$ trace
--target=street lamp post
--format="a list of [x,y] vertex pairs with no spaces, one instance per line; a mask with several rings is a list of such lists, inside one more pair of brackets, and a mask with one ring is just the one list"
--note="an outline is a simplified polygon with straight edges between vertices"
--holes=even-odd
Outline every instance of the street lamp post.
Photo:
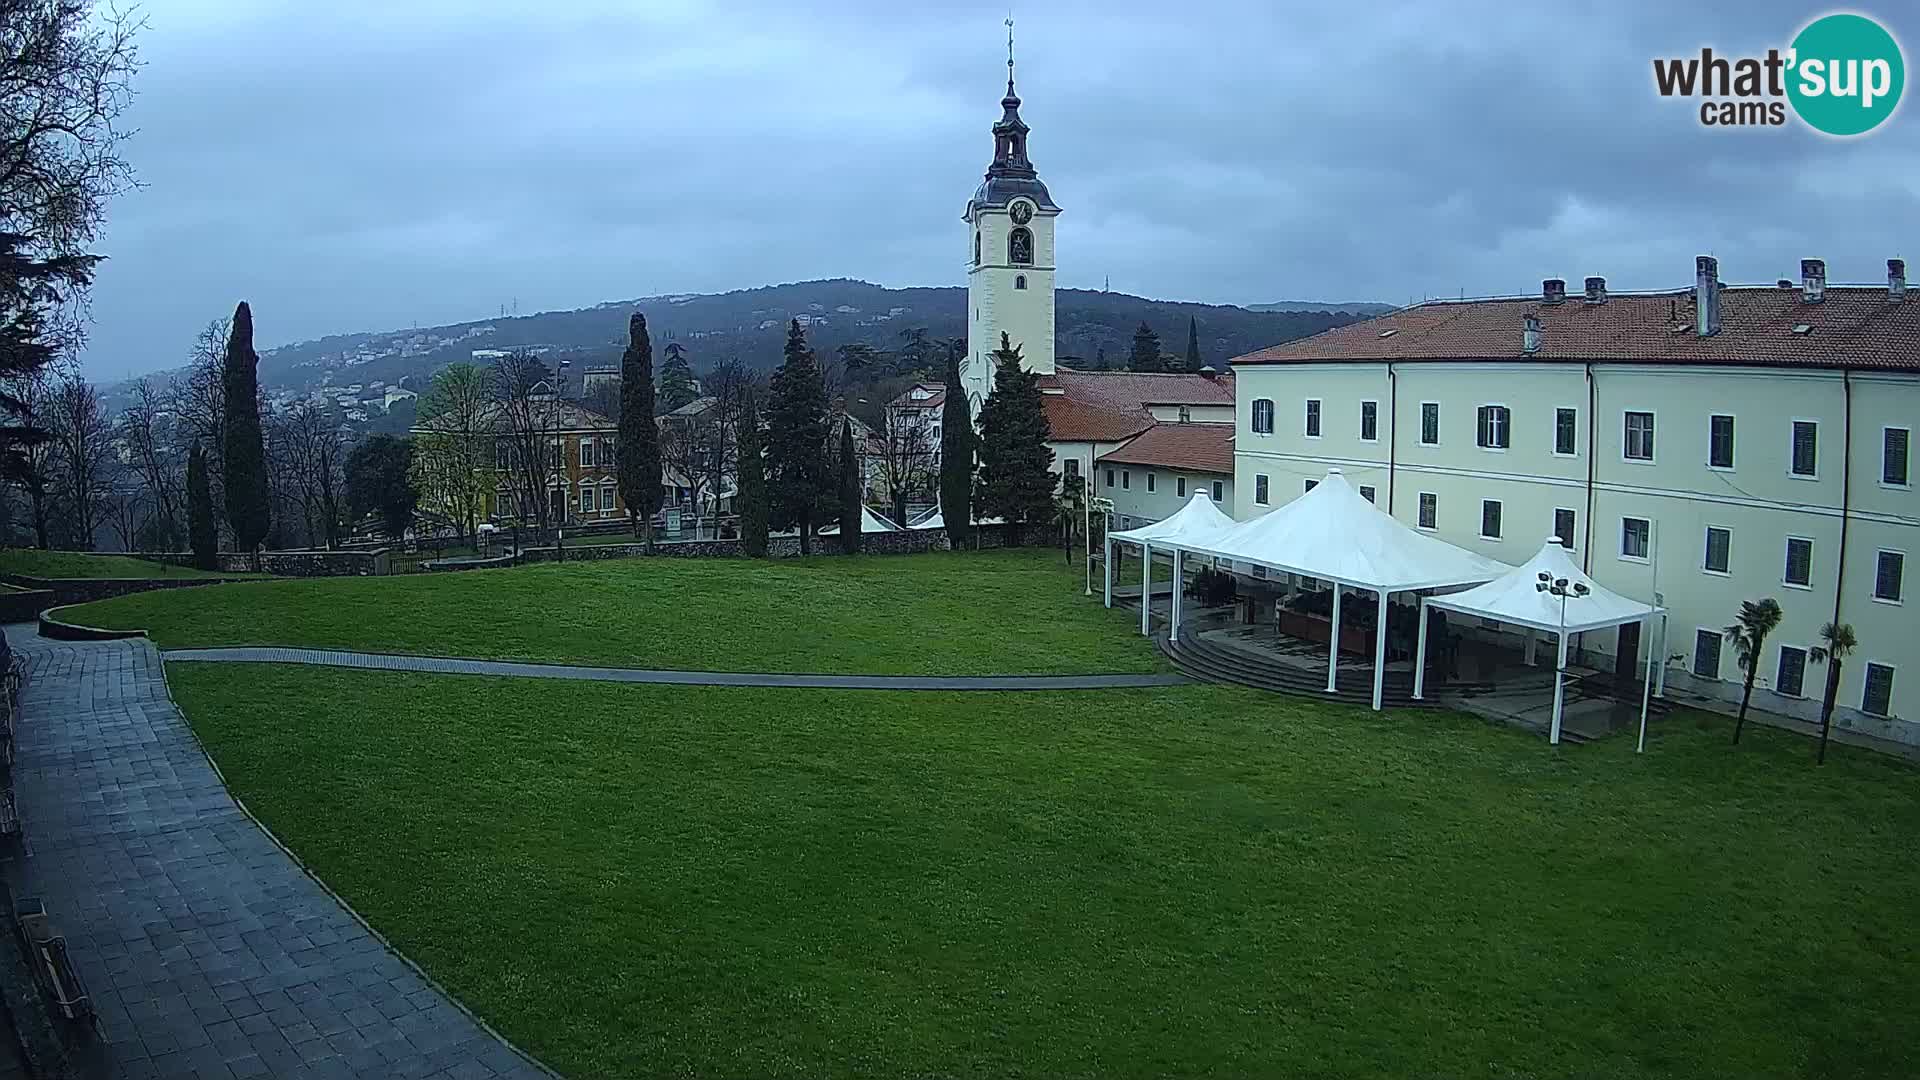
[[1569,597],[1584,598],[1592,591],[1583,583],[1570,583],[1567,578],[1554,578],[1549,572],[1541,571],[1537,576],[1536,591],[1551,594],[1559,598],[1560,602],[1554,701],[1550,730],[1550,744],[1557,745],[1560,741],[1564,695],[1564,678],[1568,654],[1566,623],[1566,605]]
[[564,398],[564,378],[571,361],[559,358],[553,370],[552,396],[550,410],[555,428],[556,442],[559,453],[558,472],[558,481],[562,495],[560,516],[556,524],[556,562],[564,562],[564,527],[572,502],[573,494],[568,482],[567,463],[561,408]]

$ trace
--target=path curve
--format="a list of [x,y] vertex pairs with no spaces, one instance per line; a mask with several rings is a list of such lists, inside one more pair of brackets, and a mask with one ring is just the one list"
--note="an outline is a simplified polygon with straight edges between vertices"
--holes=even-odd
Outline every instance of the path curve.
[[948,691],[1047,691],[1160,687],[1188,684],[1191,680],[1179,674],[1134,674],[933,676],[717,672],[600,667],[282,647],[240,646],[166,650],[160,654],[166,661],[269,663],[430,673],[505,676],[626,683],[783,688]]

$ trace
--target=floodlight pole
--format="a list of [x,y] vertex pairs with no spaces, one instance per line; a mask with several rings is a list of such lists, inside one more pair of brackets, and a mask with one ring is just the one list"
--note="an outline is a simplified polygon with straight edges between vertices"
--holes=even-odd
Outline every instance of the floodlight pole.
[[1141,545],[1142,549],[1142,596],[1141,635],[1150,637],[1150,613],[1151,545],[1143,541]]
[[1103,537],[1104,556],[1103,561],[1103,579],[1104,607],[1112,608],[1113,562],[1114,545],[1110,535]]
[[1414,679],[1413,697],[1416,701],[1423,699],[1424,679],[1427,656],[1428,621],[1430,610],[1427,597],[1421,595],[1419,603],[1418,636],[1416,650],[1416,667]]
[[1170,622],[1169,637],[1170,641],[1177,643],[1181,616],[1183,585],[1182,575],[1183,571],[1183,550],[1177,547],[1173,549],[1172,562],[1172,595],[1170,603]]
[[1374,676],[1373,684],[1372,707],[1375,712],[1381,711],[1383,702],[1385,654],[1389,605],[1389,594],[1387,588],[1381,587],[1378,594],[1378,617],[1376,630]]
[[[1093,461],[1092,444],[1089,444],[1087,455],[1087,470],[1083,480],[1083,529],[1087,538],[1086,550],[1089,561],[1091,554],[1091,504],[1094,489],[1093,478]],[[1086,569],[1086,596],[1092,597],[1092,573],[1090,560]]]

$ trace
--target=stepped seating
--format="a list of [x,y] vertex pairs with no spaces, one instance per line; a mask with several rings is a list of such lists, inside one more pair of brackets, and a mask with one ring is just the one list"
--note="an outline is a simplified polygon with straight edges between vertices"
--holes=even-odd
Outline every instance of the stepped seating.
[[[1363,661],[1345,661],[1338,672],[1335,692],[1326,692],[1324,672],[1301,668],[1242,649],[1206,641],[1197,633],[1185,633],[1176,644],[1163,635],[1155,638],[1156,645],[1182,673],[1198,680],[1239,685],[1307,698],[1338,701],[1365,706],[1371,706],[1373,670]],[[1388,672],[1383,688],[1383,706],[1401,708],[1436,707],[1430,688],[1426,700],[1413,700],[1411,673]]]

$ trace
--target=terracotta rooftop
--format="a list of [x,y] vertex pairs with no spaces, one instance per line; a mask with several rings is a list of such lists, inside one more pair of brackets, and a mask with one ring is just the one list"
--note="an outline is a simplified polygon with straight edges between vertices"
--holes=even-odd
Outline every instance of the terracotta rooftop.
[[1234,425],[1222,423],[1157,423],[1120,448],[1100,456],[1099,461],[1150,465],[1215,473],[1231,474],[1234,470]]
[[[1642,362],[1710,365],[1836,367],[1920,372],[1920,290],[1909,289],[1901,302],[1890,300],[1887,286],[1827,286],[1821,302],[1806,302],[1799,287],[1761,286],[1721,287],[1721,329],[1707,338],[1696,333],[1693,290],[1613,296],[1591,304],[1577,292],[1552,305],[1538,297],[1430,302],[1234,358],[1235,365],[1356,361],[1498,360],[1556,362]],[[1541,320],[1539,348],[1531,355],[1522,350],[1523,321],[1528,314]]]
[[1222,373],[1211,379],[1198,374],[1114,372],[1085,372],[1062,368],[1051,376],[1040,376],[1039,383],[1043,390],[1060,389],[1070,398],[1088,404],[1111,409],[1134,410],[1153,404],[1182,405],[1232,405],[1234,401],[1233,379],[1230,373]]
[[1051,439],[1059,441],[1116,442],[1129,438],[1154,425],[1154,420],[1137,403],[1129,409],[1107,408],[1060,394],[1043,394],[1042,401]]

